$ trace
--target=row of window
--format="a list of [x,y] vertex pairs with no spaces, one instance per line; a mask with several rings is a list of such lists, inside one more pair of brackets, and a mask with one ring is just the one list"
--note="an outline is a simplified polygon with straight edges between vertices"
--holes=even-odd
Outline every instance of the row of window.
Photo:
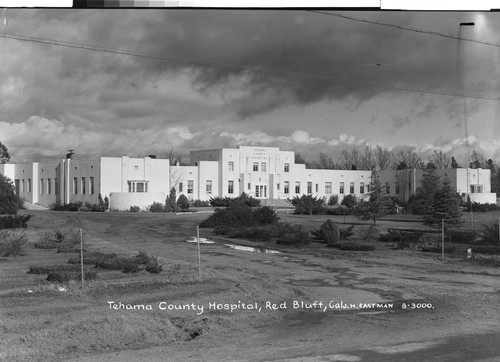
[[[260,165],[260,169],[259,166],[259,162],[253,162],[253,171],[258,172],[259,170],[262,172],[266,172],[267,170],[267,165],[265,162],[261,162]],[[228,170],[230,171],[234,171],[234,161],[229,161],[228,164]],[[290,165],[289,163],[285,163],[284,166],[284,172],[290,172]]]
[[[73,181],[73,192],[72,192],[74,195],[79,194],[85,195],[86,194],[93,195],[95,192],[95,186],[94,177],[90,177],[88,178],[89,180],[88,185],[89,187],[87,191],[87,186],[86,177],[81,177],[79,183],[79,178],[74,176]],[[43,189],[41,185],[41,190]]]
[[[26,192],[31,193],[32,191],[32,183],[31,178],[27,178],[29,179],[20,179],[22,180],[16,179],[15,181],[15,185],[19,192],[25,193]],[[19,185],[19,181],[21,182]]]

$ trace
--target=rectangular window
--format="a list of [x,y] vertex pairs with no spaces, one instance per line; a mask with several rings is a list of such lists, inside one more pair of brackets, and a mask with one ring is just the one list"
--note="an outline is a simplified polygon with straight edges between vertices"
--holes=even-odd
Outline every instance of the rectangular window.
[[290,164],[289,163],[285,163],[284,166],[284,172],[289,172],[290,166]]
[[129,192],[134,193],[136,192],[141,193],[147,193],[148,191],[148,182],[128,181],[128,188]]
[[179,193],[182,193],[183,191],[183,184],[181,181],[179,184]]
[[401,184],[397,183],[395,185],[395,192],[396,194],[400,194],[400,185]]
[[137,182],[136,185],[136,191],[137,193],[141,193],[145,192],[145,190],[144,183],[142,182]]
[[367,193],[370,193],[371,191],[371,186],[369,183],[367,186],[366,184]]
[[263,162],[261,164],[261,170],[262,172],[266,172],[267,168],[266,164],[267,163]]
[[86,193],[86,181],[85,177],[82,177],[81,180],[81,185],[82,195],[85,195]]
[[228,192],[229,194],[233,194],[234,192],[234,181],[230,180],[229,182],[228,180]]
[[344,194],[344,182],[340,182],[340,194]]
[[253,171],[258,171],[258,162],[253,162]]
[[206,193],[208,194],[212,194],[212,180],[206,180]]
[[30,177],[28,180],[28,192],[31,193],[32,191],[32,185]]
[[247,189],[250,190],[251,190],[251,185],[250,181],[247,185]]
[[187,193],[189,194],[193,194],[194,192],[194,180],[188,180]]
[[25,179],[22,179],[21,182],[21,192],[23,192],[24,194],[25,190]]
[[59,193],[59,189],[58,178],[54,178],[54,193],[57,195]]
[[228,170],[230,171],[234,171],[234,163],[233,161],[229,161],[228,164]]
[[408,185],[408,191],[411,192],[412,190],[411,182],[409,182]]
[[307,182],[307,192],[308,194],[312,194],[312,182]]
[[47,194],[51,194],[52,193],[51,180],[49,177],[47,180]]
[[73,194],[77,194],[78,192],[78,181],[77,177],[74,177],[73,180]]
[[388,194],[390,194],[390,186],[389,182],[386,182],[385,185],[385,192]]
[[94,177],[90,177],[89,179],[90,185],[90,194],[93,195],[94,195],[95,191],[95,184]]
[[300,194],[300,181],[296,181],[295,184],[295,192],[296,194]]
[[355,187],[354,182],[350,182],[350,194],[354,194],[355,192]]
[[360,182],[360,194],[364,194],[364,182]]
[[315,188],[315,192],[318,193],[319,191],[319,184],[316,183]]
[[44,193],[44,179],[40,179],[40,194],[43,195]]
[[289,194],[289,181],[284,181],[284,192],[285,194]]
[[325,185],[325,193],[327,194],[331,194],[332,192],[332,182],[326,182]]
[[277,188],[278,192],[280,189],[280,185],[281,184],[277,183]]

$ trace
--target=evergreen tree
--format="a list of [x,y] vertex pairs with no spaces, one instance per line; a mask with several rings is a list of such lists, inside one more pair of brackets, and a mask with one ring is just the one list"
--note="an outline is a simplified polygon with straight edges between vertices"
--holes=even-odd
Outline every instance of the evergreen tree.
[[435,196],[439,189],[441,185],[441,180],[435,169],[426,169],[423,175],[422,181],[420,186],[416,190],[415,194],[410,199],[410,207],[413,212],[418,215],[428,215],[433,213],[434,201]]
[[175,187],[172,187],[169,195],[166,199],[165,206],[165,211],[169,212],[174,211],[174,212],[179,210],[178,209],[176,201],[177,197],[176,196],[176,192]]
[[373,171],[371,177],[369,199],[367,200],[362,200],[355,209],[355,213],[361,220],[373,220],[374,225],[377,220],[388,214],[395,207],[394,202],[385,191],[381,184],[376,171]]
[[7,177],[1,174],[0,175],[0,214],[17,214],[18,200],[13,182]]
[[7,147],[0,142],[0,164],[4,164],[10,161],[10,155],[8,151]]
[[443,182],[437,191],[433,196],[432,202],[432,206],[424,216],[424,224],[427,225],[439,228],[444,220],[446,226],[451,225],[460,225],[462,222],[461,218],[462,214],[460,208],[460,200],[457,196],[457,194],[450,185],[448,178],[444,178]]
[[460,168],[460,167],[456,161],[454,157],[452,157],[451,160],[451,168],[455,169]]

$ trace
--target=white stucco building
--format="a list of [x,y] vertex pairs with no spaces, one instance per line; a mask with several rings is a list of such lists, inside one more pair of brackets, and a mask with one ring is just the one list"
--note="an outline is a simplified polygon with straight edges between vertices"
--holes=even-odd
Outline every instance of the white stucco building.
[[[371,171],[357,170],[338,170],[306,169],[304,164],[295,164],[295,153],[274,147],[241,146],[236,149],[195,150],[190,152],[190,165],[170,165],[168,160],[151,157],[138,158],[122,157],[101,157],[93,160],[63,159],[58,161],[0,165],[0,172],[14,181],[18,194],[28,202],[48,207],[54,203],[66,203],[78,201],[93,203],[98,203],[98,195],[109,198],[111,209],[126,210],[135,205],[144,208],[156,201],[164,203],[172,186],[176,189],[177,196],[184,194],[191,200],[209,200],[212,196],[235,197],[244,192],[257,199],[287,199],[306,194],[327,199],[333,195],[339,195],[339,202],[347,195],[352,194],[359,198],[364,197],[368,193],[372,175]],[[464,196],[468,193],[473,201],[484,203],[496,203],[496,195],[490,191],[490,169],[446,169],[436,171],[439,175],[448,177],[451,186]],[[424,170],[415,169],[398,171],[389,170],[378,173],[381,183],[391,195],[406,199],[415,191],[421,181]]]

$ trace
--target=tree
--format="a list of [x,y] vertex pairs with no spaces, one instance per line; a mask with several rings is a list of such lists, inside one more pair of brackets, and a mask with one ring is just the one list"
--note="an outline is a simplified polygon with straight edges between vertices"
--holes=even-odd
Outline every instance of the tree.
[[166,199],[165,204],[165,211],[169,212],[174,211],[172,212],[178,211],[178,209],[176,201],[176,191],[175,187],[172,187],[169,195]]
[[377,164],[374,154],[373,149],[367,146],[366,146],[364,150],[363,154],[361,157],[361,165],[360,169],[367,170],[373,170],[376,168]]
[[413,169],[418,167],[421,161],[420,157],[414,152],[411,150],[404,151],[402,150],[397,153],[397,154],[395,158],[396,160],[396,164],[400,164],[402,163],[406,164],[407,168]]
[[158,154],[158,158],[167,159],[169,160],[169,183],[170,187],[177,187],[182,180],[183,180],[185,176],[185,172],[181,168],[176,166],[180,165],[182,159],[182,155],[176,152],[172,146],[170,146],[165,150],[164,150]]
[[367,200],[362,200],[355,209],[355,213],[361,220],[373,220],[374,225],[378,219],[379,219],[391,212],[394,207],[394,201],[385,192],[385,188],[382,187],[375,171],[373,171],[371,177],[369,199]]
[[433,164],[438,169],[448,169],[452,161],[450,156],[446,153],[440,150],[441,151],[434,150],[433,154],[428,157],[428,162]]
[[394,162],[394,154],[390,151],[380,146],[377,146],[374,153],[375,153],[375,157],[378,168],[378,170],[386,170],[392,167]]
[[18,200],[16,193],[15,187],[12,181],[7,177],[1,174],[0,175],[0,214],[17,214]]
[[323,169],[333,169],[337,168],[332,158],[325,153],[320,153],[319,157],[317,161],[313,162],[312,166],[314,166],[314,168]]
[[411,196],[409,200],[410,208],[415,214],[420,215],[425,215],[432,214],[433,210],[433,205],[435,196],[441,185],[441,180],[439,176],[433,168],[425,170],[420,186],[416,190],[415,194]]
[[8,151],[7,147],[0,142],[0,164],[4,164],[10,161],[10,155]]
[[451,168],[455,169],[460,168],[460,167],[456,161],[454,157],[451,157]]
[[187,197],[186,196],[182,194],[183,195],[180,195],[177,201],[177,207],[181,209],[182,210],[188,210],[190,205],[189,206],[189,201]]
[[445,226],[452,225],[460,225],[462,222],[461,218],[462,214],[460,207],[460,199],[457,194],[450,185],[450,183],[447,177],[445,177],[441,185],[435,193],[424,217],[424,224],[437,228],[441,227],[442,221],[443,219],[445,223]]
[[355,148],[350,151],[346,150],[343,150],[340,157],[339,156],[340,166],[341,168],[347,170],[353,170],[360,169],[361,167],[362,161],[362,157],[359,152],[356,148]]
[[305,164],[307,165],[308,163],[304,157],[299,153],[295,153],[295,163],[298,164]]

